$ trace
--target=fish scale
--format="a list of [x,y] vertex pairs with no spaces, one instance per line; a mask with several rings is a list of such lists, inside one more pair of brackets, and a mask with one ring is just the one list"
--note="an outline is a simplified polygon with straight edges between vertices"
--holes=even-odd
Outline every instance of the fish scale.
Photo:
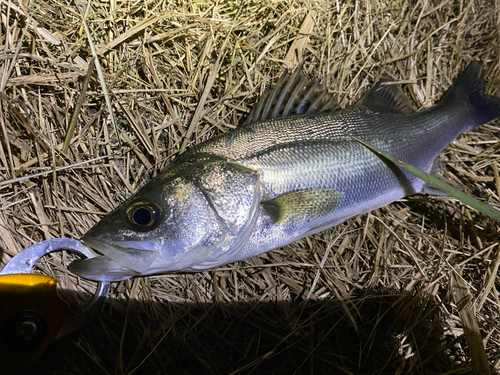
[[[398,176],[378,157],[351,138],[349,134],[358,137],[375,146],[388,151],[394,156],[429,172],[435,158],[442,150],[435,147],[423,151],[421,145],[417,140],[428,143],[431,139],[440,138],[440,143],[446,145],[458,135],[450,132],[442,133],[439,120],[434,120],[435,129],[427,129],[419,134],[413,129],[421,129],[407,115],[391,114],[391,123],[396,123],[400,126],[397,132],[387,126],[387,119],[381,119],[381,113],[356,108],[350,110],[333,112],[293,119],[274,119],[262,124],[255,130],[257,134],[267,128],[268,138],[252,143],[253,134],[242,129],[233,136],[231,149],[226,148],[226,135],[205,143],[196,151],[229,157],[237,162],[260,171],[262,185],[269,195],[265,198],[272,199],[287,192],[315,188],[330,188],[342,192],[350,190],[354,179],[358,186],[354,199],[378,193],[396,185]],[[409,181],[406,187],[401,185],[400,194],[395,195],[393,201],[411,193],[420,191],[424,183],[413,175],[401,172]],[[291,135],[283,135],[281,141],[279,135],[284,133],[291,128]],[[363,188],[370,189],[366,194],[358,191]],[[426,119],[419,116],[418,120],[425,124]],[[409,140],[417,144],[402,143]]]
[[433,167],[440,152],[461,133],[500,117],[500,98],[484,95],[480,64],[472,61],[440,102],[429,109],[417,112],[398,87],[389,84],[393,79],[384,76],[355,106],[345,109],[333,108],[332,101],[325,92],[319,91],[317,84],[303,77],[299,71],[289,78],[283,76],[275,88],[267,93],[251,113],[247,122],[232,132],[220,135],[188,150],[113,212],[109,214],[81,239],[100,256],[89,259],[74,261],[70,266],[71,272],[92,280],[115,281],[144,275],[205,270],[260,254],[335,225],[353,216],[365,213],[411,194],[434,191],[425,182],[372,152],[355,140],[353,136],[427,172],[433,173]]

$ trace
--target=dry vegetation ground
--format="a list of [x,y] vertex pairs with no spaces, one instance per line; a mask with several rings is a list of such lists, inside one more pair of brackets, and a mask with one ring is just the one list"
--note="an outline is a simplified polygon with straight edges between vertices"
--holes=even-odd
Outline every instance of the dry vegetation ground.
[[[352,105],[384,72],[396,77],[420,108],[435,103],[472,58],[484,62],[488,93],[500,96],[500,0],[424,0],[294,1],[135,1],[1,0],[0,103],[0,179],[5,181],[42,172],[46,174],[0,185],[0,260],[4,263],[31,243],[56,237],[79,238],[108,211],[117,206],[186,147],[237,127],[269,83],[279,76],[284,66],[303,60],[343,106]],[[487,373],[500,369],[499,224],[448,197],[413,196],[272,252],[209,272],[138,279],[114,284],[103,312],[79,332],[51,345],[32,373],[61,374],[202,374],[249,373],[259,374],[324,373],[369,374],[396,373]],[[500,208],[498,120],[461,136],[443,154],[446,177],[491,206]],[[93,286],[64,272],[68,257],[60,254],[39,262],[42,272],[57,274],[65,288],[78,290],[79,298]],[[105,98],[113,105],[114,125]],[[94,56],[99,66],[88,68]]]

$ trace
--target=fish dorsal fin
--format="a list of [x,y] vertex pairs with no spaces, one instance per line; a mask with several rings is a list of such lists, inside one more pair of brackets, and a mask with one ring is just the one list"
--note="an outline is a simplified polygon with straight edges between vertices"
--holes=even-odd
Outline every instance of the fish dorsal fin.
[[390,83],[395,81],[391,76],[383,76],[355,105],[355,107],[363,107],[375,110],[392,111],[390,112],[409,114],[413,113],[417,110],[414,105],[402,91],[398,85],[390,84]]
[[273,118],[297,115],[318,113],[338,108],[338,106],[331,96],[321,86],[320,81],[313,81],[309,76],[304,74],[303,69],[303,65],[297,67],[291,76],[286,70],[272,89],[268,89],[260,100],[253,108],[243,124],[248,124],[262,121]]

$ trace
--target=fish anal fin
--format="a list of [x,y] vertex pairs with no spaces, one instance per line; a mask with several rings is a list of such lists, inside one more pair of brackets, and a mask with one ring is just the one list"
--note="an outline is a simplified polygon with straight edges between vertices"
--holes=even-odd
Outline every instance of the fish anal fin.
[[[431,169],[430,174],[445,183],[459,190],[463,190],[461,187],[439,174],[445,170],[445,164],[439,157],[434,160],[433,165]],[[425,182],[421,189],[420,194],[425,194],[443,196],[449,196],[446,193],[426,182]]]
[[[448,194],[435,187],[431,184],[425,182],[421,189],[420,194],[424,194],[442,196],[449,196]],[[458,190],[463,191],[463,188],[442,176],[438,175],[433,176],[437,178],[448,185]]]
[[341,193],[335,190],[327,189],[307,189],[284,194],[268,201],[262,202],[261,205],[271,218],[275,224],[287,224],[292,225],[296,223],[301,223],[319,220],[334,210],[338,206],[341,201],[342,197]]
[[396,113],[409,114],[415,113],[416,109],[414,105],[406,95],[402,91],[398,85],[393,84],[395,81],[391,76],[383,76],[355,105],[355,107],[363,107],[375,110],[391,111]]

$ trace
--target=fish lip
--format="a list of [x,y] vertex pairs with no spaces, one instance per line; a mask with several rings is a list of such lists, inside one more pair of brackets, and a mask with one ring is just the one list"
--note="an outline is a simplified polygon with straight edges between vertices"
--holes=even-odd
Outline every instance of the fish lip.
[[[156,244],[152,241],[136,241],[132,240],[128,241],[114,241],[104,240],[97,237],[85,236],[80,240],[88,246],[92,248],[95,252],[101,255],[109,255],[110,252],[115,250],[124,251],[146,251],[153,252],[157,251]],[[133,243],[135,246],[126,246],[127,243]],[[137,246],[137,244],[141,244],[144,246]]]
[[129,268],[117,264],[111,259],[105,256],[100,255],[89,259],[82,259],[71,262],[68,267],[69,271],[76,275],[92,281],[109,283],[110,282],[115,282],[125,280],[135,276],[139,276],[138,274]]
[[[217,245],[208,247],[202,246],[193,248],[180,254],[174,255],[170,255],[160,249],[160,244],[153,241],[108,241],[98,237],[88,236],[84,236],[81,240],[97,254],[111,259],[116,263],[135,272],[140,276],[155,275],[170,273],[199,272],[205,271],[228,263],[235,260],[233,256],[234,252],[238,250],[239,246],[232,246],[221,255],[215,256],[210,253],[219,247]],[[133,244],[133,247],[127,245],[127,243]]]
[[105,248],[100,244],[104,241],[98,240],[95,237],[85,236],[81,238],[81,241],[88,246],[91,250],[98,255],[103,255],[107,254]]
[[[90,236],[84,236],[81,240],[96,253],[102,256],[109,258],[118,264],[130,269],[137,273],[144,274],[155,260],[157,253],[154,242],[148,241],[120,241],[120,243],[103,240],[102,239]],[[123,246],[127,243],[134,243],[135,247]],[[137,244],[148,245],[138,249]]]
[[[168,257],[168,260],[163,253],[159,258],[157,255],[158,249],[153,246],[155,244],[151,241],[120,241],[120,245],[112,241],[107,241],[97,237],[88,236],[84,236],[81,240],[96,253],[101,256],[104,256],[112,259],[116,262],[123,264],[119,259],[118,253],[125,254],[123,253],[141,251],[137,249],[137,244],[141,244],[145,247],[142,251],[154,253],[154,259],[148,267],[141,267],[139,276],[143,276],[159,274],[198,271],[195,267],[186,266],[182,259],[178,259],[174,256]],[[134,243],[136,247],[124,246],[127,242]],[[127,263],[126,267],[132,269],[132,264]],[[133,264],[134,268],[137,273],[137,264]],[[144,246],[146,243],[152,246]]]

